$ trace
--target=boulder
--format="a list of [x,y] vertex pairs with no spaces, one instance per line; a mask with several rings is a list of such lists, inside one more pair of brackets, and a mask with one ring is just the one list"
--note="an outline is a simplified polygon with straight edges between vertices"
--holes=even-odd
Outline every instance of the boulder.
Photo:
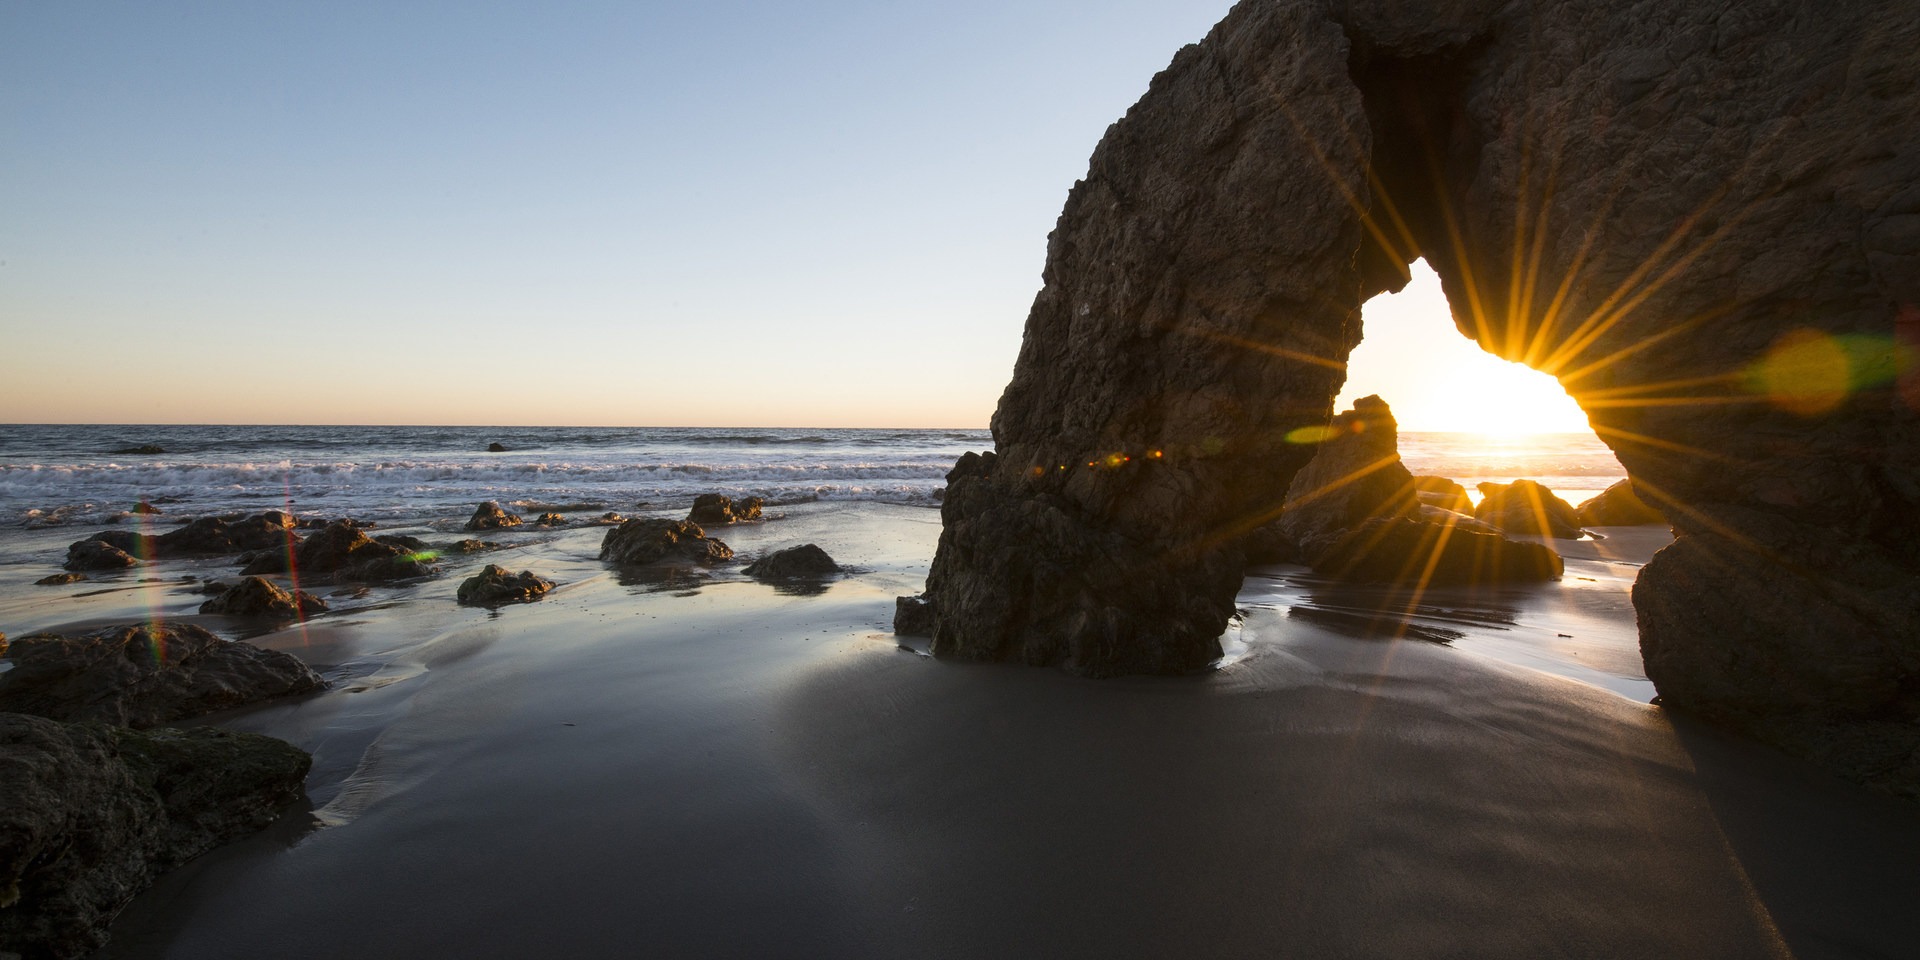
[[1496,533],[1483,533],[1406,517],[1371,519],[1352,529],[1302,546],[1313,558],[1311,566],[1320,575],[1343,581],[1428,586],[1480,586],[1552,580],[1562,576],[1564,562],[1554,550],[1535,542],[1510,540]]
[[554,583],[526,571],[516,574],[498,565],[489,564],[478,574],[463,581],[457,589],[457,602],[464,605],[489,606],[537,601],[554,587]]
[[522,525],[523,521],[521,517],[506,511],[496,502],[485,502],[478,505],[475,511],[463,528],[470,531],[501,529]]
[[508,452],[508,448],[498,442],[491,442],[487,448],[487,452],[495,453]]
[[263,827],[299,798],[312,759],[303,751],[268,737],[213,728],[137,731],[100,724],[71,724],[15,713],[0,713],[0,948],[31,958],[79,958],[106,943],[109,923],[123,905],[164,871]]
[[88,577],[80,573],[65,573],[48,576],[35,581],[36,585],[48,586],[65,585],[79,582],[88,581]]
[[1499,528],[1475,519],[1470,512],[1464,513],[1435,506],[1422,502],[1413,515],[1414,519],[1450,526],[1459,529],[1498,535],[1502,532]]
[[764,499],[759,497],[748,497],[737,500],[717,493],[711,493],[698,496],[687,518],[690,522],[707,525],[723,525],[760,519]]
[[1640,497],[1630,480],[1621,480],[1611,485],[1600,494],[1581,503],[1577,508],[1577,519],[1581,526],[1613,526],[1666,525],[1668,521],[1663,514]]
[[922,595],[897,597],[893,628],[896,635],[904,636],[933,637],[937,626],[937,617],[931,603]]
[[797,579],[822,578],[841,573],[842,569],[825,551],[814,544],[809,543],[780,550],[765,556],[744,568],[743,573],[761,579]]
[[112,627],[79,636],[37,635],[11,640],[3,651],[15,668],[0,675],[0,711],[28,713],[65,721],[97,721],[137,727],[151,726],[281,697],[307,693],[324,688],[326,683],[302,662],[288,654],[220,638],[195,624],[169,623]]
[[565,525],[567,522],[567,518],[561,514],[556,512],[546,512],[539,515],[535,522],[536,525],[549,527]]
[[267,511],[251,517],[241,518],[211,517],[199,518],[165,534],[150,535],[124,530],[102,531],[70,547],[69,569],[83,569],[71,566],[76,560],[76,551],[102,563],[116,563],[113,555],[83,545],[93,540],[104,543],[130,558],[157,559],[228,554],[246,551],[266,552],[285,549],[299,541],[295,519],[282,511]]
[[1508,533],[1550,536],[1559,539],[1578,539],[1582,532],[1578,514],[1574,507],[1552,493],[1550,489],[1534,481],[1522,479],[1509,484],[1485,482],[1477,485],[1483,499],[1474,511],[1474,518]]
[[1434,476],[1416,476],[1412,478],[1417,498],[1423,503],[1451,511],[1471,515],[1475,505],[1463,486],[1450,478]]
[[161,515],[163,511],[148,501],[142,500],[129,510],[130,513],[137,515]]
[[199,607],[199,613],[258,618],[285,619],[302,619],[326,611],[327,606],[324,601],[304,591],[286,591],[261,576],[247,576],[235,584],[227,585]]
[[139,561],[127,552],[100,539],[88,539],[70,545],[64,567],[72,571],[90,571],[124,569],[138,565]]
[[1411,515],[1418,505],[1412,473],[1401,463],[1397,449],[1397,425],[1388,405],[1378,395],[1357,399],[1352,409],[1333,418],[1310,461],[1292,479],[1279,520],[1281,531],[1293,543],[1303,543],[1335,532],[1350,529],[1370,519]]
[[703,529],[694,522],[645,518],[630,520],[608,531],[599,554],[600,560],[626,565],[661,563],[713,563],[731,559],[733,552],[724,542],[706,537]]
[[349,521],[339,521],[309,536],[296,551],[294,561],[302,576],[314,578],[330,577],[334,580],[381,583],[433,575],[436,569],[431,562],[436,558],[430,551],[414,551],[370,538],[360,527]]

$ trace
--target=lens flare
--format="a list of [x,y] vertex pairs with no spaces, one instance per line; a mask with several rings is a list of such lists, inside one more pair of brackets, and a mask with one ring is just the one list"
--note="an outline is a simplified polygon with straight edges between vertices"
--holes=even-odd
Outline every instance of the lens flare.
[[1862,334],[1835,335],[1804,327],[1783,334],[1745,374],[1745,388],[1783,410],[1806,418],[1832,413],[1856,392],[1892,383],[1913,366],[1913,349],[1893,338]]

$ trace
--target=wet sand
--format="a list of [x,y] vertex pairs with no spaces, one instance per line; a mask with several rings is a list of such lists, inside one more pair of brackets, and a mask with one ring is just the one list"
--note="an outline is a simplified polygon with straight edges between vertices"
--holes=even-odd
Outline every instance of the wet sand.
[[[934,511],[871,504],[788,507],[784,519],[717,532],[744,555],[812,541],[857,571],[813,596],[722,576],[625,583],[593,559],[602,530],[514,536],[515,549],[452,562],[445,577],[255,641],[302,653],[338,682],[331,692],[217,720],[283,737],[316,752],[311,811],[168,876],[124,912],[104,957],[727,956],[1865,957],[1904,955],[1920,935],[1920,811],[1647,706],[1624,589],[1658,540],[1637,532],[1572,546],[1563,583],[1478,596],[1435,591],[1412,606],[1406,637],[1372,623],[1382,598],[1336,590],[1293,568],[1259,568],[1248,579],[1227,665],[1202,677],[1085,681],[1050,670],[946,664],[900,648],[887,630],[894,595],[918,589],[939,530]],[[489,561],[563,581],[548,601],[489,613],[452,604],[459,576]],[[151,586],[78,603],[90,617],[139,606],[178,617],[198,603],[182,586]],[[51,604],[4,601],[0,627],[23,633]]]

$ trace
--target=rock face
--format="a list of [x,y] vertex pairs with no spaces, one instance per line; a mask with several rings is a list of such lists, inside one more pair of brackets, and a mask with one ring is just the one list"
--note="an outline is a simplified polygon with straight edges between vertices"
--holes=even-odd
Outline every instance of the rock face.
[[704,494],[697,497],[687,519],[692,522],[707,525],[720,525],[759,520],[764,502],[762,497],[749,497],[736,500],[720,494]]
[[0,676],[0,711],[27,713],[65,721],[97,721],[143,728],[270,699],[321,690],[326,683],[294,656],[224,639],[191,624],[139,625],[110,628],[78,637],[39,635],[11,640],[3,650],[15,667]]
[[300,619],[327,611],[324,601],[304,591],[288,592],[261,576],[248,576],[218,592],[213,598],[202,603],[199,613],[270,619]]
[[[1914,725],[1920,714],[1914,619],[1920,608],[1920,379],[1887,359],[1920,337],[1920,125],[1889,120],[1920,115],[1920,26],[1903,0],[1860,0],[1807,13],[1804,4],[1574,0],[1554,3],[1243,0],[1201,43],[1183,49],[1097,147],[1056,226],[1015,369],[992,421],[997,457],[965,456],[951,474],[928,592],[939,618],[935,650],[958,657],[1066,664],[1088,673],[1189,670],[1214,657],[1240,578],[1239,538],[1275,509],[1275,491],[1312,456],[1288,437],[1327,428],[1366,298],[1405,285],[1409,261],[1424,256],[1440,275],[1459,329],[1490,351],[1557,375],[1642,490],[1666,504],[1679,541],[1643,572],[1635,596],[1650,674],[1668,702],[1772,737],[1801,719]],[[1759,595],[1794,599],[1807,644],[1781,643],[1779,624],[1728,604],[1687,602],[1729,568]],[[1774,685],[1771,676],[1830,675],[1826,686]],[[1846,648],[1844,675],[1826,669],[1830,644]]]
[[544,597],[556,584],[526,571],[517,574],[497,565],[489,564],[478,574],[463,581],[457,589],[457,602],[464,605],[495,606],[511,603],[534,602]]
[[1621,480],[1610,486],[1599,495],[1580,504],[1577,508],[1578,523],[1583,526],[1613,526],[1664,525],[1668,522],[1662,513],[1639,497],[1630,480]]
[[825,551],[816,545],[809,543],[776,551],[745,567],[743,573],[761,579],[795,579],[822,578],[840,573],[842,569]]
[[1509,484],[1483,483],[1477,485],[1483,498],[1474,511],[1474,518],[1509,533],[1541,535],[1561,539],[1578,539],[1582,533],[1576,509],[1546,487],[1534,481],[1522,479]]
[[522,518],[503,509],[496,502],[486,502],[478,505],[474,513],[464,526],[467,531],[478,531],[500,529],[518,526],[523,523]]
[[600,560],[626,565],[661,563],[712,563],[731,559],[733,552],[724,542],[706,537],[703,529],[693,522],[658,519],[633,519],[607,531],[599,556]]
[[267,737],[209,728],[139,732],[100,724],[68,724],[15,713],[0,713],[0,949],[31,958],[78,958],[100,947],[107,939],[107,925],[119,908],[163,871],[266,825],[299,796],[311,757],[292,746]]

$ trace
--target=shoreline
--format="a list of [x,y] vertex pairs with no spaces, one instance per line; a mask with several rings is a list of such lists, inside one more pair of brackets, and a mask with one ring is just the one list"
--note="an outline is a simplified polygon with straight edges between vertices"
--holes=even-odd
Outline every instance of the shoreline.
[[[713,530],[744,556],[811,541],[854,570],[813,594],[750,581],[732,564],[708,578],[626,578],[595,559],[604,528],[574,528],[449,563],[443,575],[251,642],[296,653],[337,683],[332,691],[195,721],[278,736],[315,753],[306,810],[165,876],[124,910],[101,957],[604,955],[642,950],[678,955],[1013,956],[1248,955],[1284,945],[1297,956],[1825,956],[1823,943],[1902,945],[1917,931],[1904,910],[1920,892],[1920,820],[1909,807],[1646,705],[1617,665],[1633,628],[1625,591],[1654,536],[1557,543],[1569,559],[1566,581],[1473,599],[1433,590],[1412,619],[1454,628],[1451,644],[1349,635],[1291,613],[1326,600],[1302,568],[1254,568],[1242,590],[1239,637],[1228,663],[1204,676],[1088,681],[1046,669],[944,663],[906,651],[890,631],[893,597],[918,591],[941,529],[936,511],[890,504],[789,505],[777,519]],[[453,605],[458,579],[489,561],[560,581],[547,600],[490,611]],[[83,599],[82,609],[176,612],[199,599],[171,580]],[[232,636],[232,624],[183,615]]]

